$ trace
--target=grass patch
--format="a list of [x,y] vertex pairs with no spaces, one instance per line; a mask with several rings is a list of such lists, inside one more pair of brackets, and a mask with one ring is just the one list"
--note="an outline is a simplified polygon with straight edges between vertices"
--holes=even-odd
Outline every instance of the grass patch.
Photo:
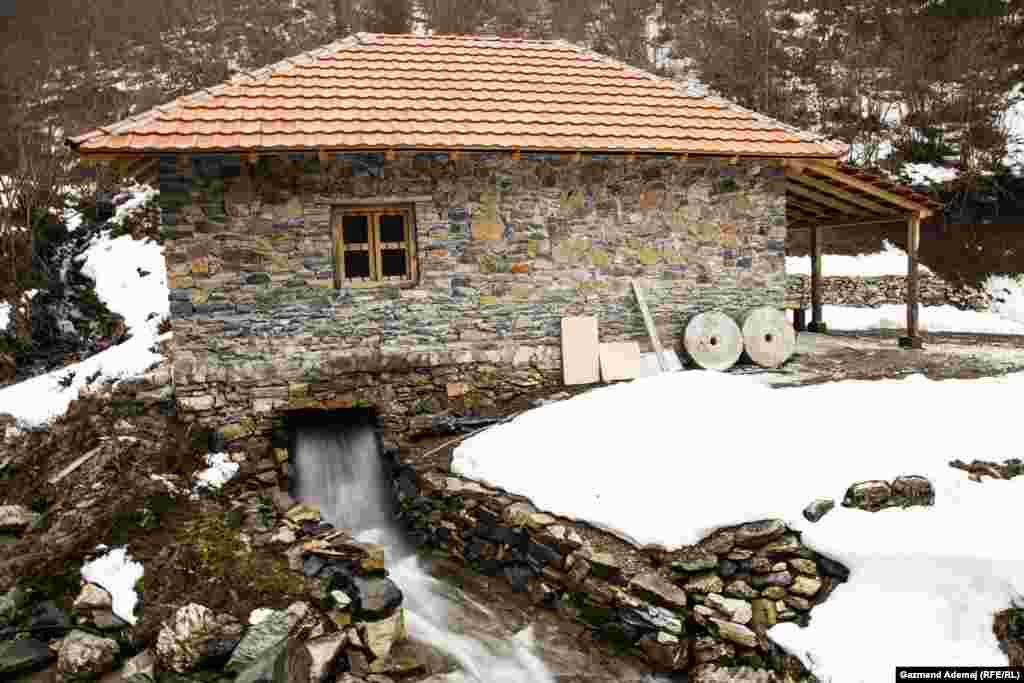
[[113,416],[118,418],[137,417],[145,414],[145,404],[140,401],[129,399],[118,399],[111,402],[111,412]]

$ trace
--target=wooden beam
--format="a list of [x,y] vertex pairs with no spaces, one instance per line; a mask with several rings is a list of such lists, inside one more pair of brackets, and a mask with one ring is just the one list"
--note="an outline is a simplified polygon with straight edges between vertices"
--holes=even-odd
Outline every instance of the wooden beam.
[[385,153],[385,160],[389,161],[393,161],[397,160],[398,155],[396,150],[392,149],[388,149]]
[[514,149],[511,154],[511,159],[514,161],[519,161],[521,157],[521,150],[519,149]]
[[822,273],[822,242],[821,228],[813,225],[810,237],[811,245],[811,276],[812,320],[807,329],[812,332],[825,332],[826,328],[823,318]]
[[461,160],[463,157],[463,152],[460,150],[454,150],[449,152],[449,159],[455,161]]
[[578,151],[572,155],[572,160],[577,163],[582,161],[582,152]]
[[786,174],[791,184],[796,182],[802,185],[828,193],[853,204],[860,206],[876,213],[887,214],[898,214],[899,212],[890,207],[886,207],[870,200],[853,194],[839,188],[832,184],[812,177],[806,174]]
[[920,218],[916,215],[912,215],[907,218],[908,265],[906,301],[907,336],[899,340],[899,347],[910,349],[919,349],[923,346],[919,335],[918,314],[918,252],[920,236]]
[[786,186],[787,191],[815,202],[832,208],[844,214],[857,215],[866,215],[870,213],[862,208],[840,201],[829,196],[812,189],[790,182]]
[[250,164],[254,165],[258,163],[259,158],[259,154],[255,152],[250,152],[247,159]]
[[904,223],[906,219],[906,214],[887,218],[879,218],[875,219],[847,221],[843,220],[839,221],[817,221],[816,225],[823,228],[843,228],[900,223]]
[[664,351],[659,339],[657,331],[643,295],[642,290],[636,280],[632,278],[631,285],[644,321],[651,344],[657,358],[661,372],[669,370],[668,362],[664,355]]
[[787,198],[787,207],[793,207],[807,214],[817,216],[823,216],[827,215],[824,210],[809,204]]
[[879,198],[889,203],[914,212],[922,219],[932,215],[933,211],[926,206],[905,198],[895,193],[887,191],[877,187],[872,184],[849,175],[835,168],[816,162],[811,162],[805,165],[806,169],[839,182],[843,184]]
[[322,166],[327,166],[329,163],[329,156],[326,150],[320,148],[317,152],[317,156],[318,160]]

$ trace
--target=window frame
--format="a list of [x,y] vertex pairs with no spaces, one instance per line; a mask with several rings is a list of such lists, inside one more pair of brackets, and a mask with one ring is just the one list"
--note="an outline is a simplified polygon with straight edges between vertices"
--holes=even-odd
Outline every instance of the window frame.
[[[414,285],[418,278],[415,219],[414,207],[406,204],[382,205],[343,205],[333,207],[331,219],[334,260],[334,280],[336,288],[352,287],[361,288]],[[346,216],[367,216],[368,242],[346,244],[344,240],[343,221]],[[347,251],[369,251],[369,277],[351,278],[346,275],[344,256]],[[403,216],[404,239],[397,242],[381,242],[380,237],[381,216],[398,215]],[[391,249],[404,249],[406,254],[406,275],[384,276],[382,252]]]

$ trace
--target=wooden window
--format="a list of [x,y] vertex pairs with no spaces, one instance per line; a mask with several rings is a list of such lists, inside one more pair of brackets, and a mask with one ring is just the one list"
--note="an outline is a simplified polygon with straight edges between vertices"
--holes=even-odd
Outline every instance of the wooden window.
[[412,209],[403,207],[341,207],[334,210],[333,223],[336,284],[347,286],[372,286],[376,284],[413,282],[416,275],[416,255]]

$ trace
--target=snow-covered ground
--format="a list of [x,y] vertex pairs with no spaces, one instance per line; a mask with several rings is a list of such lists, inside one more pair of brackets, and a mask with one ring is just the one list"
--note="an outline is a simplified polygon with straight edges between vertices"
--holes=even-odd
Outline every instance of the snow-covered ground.
[[[1017,423],[1024,376],[933,382],[917,374],[904,380],[842,382],[775,391],[748,377],[693,371],[666,374],[601,388],[529,412],[467,440],[454,452],[453,471],[529,497],[541,509],[609,528],[640,543],[658,543],[673,547],[696,542],[714,528],[765,518],[780,518],[802,533],[805,543],[851,567],[852,578],[815,610],[809,628],[777,625],[768,634],[804,661],[823,681],[860,683],[890,679],[895,666],[921,663],[1007,665],[992,633],[992,614],[1024,596],[1024,546],[1007,538],[1005,523],[1024,497],[1024,478],[975,484],[947,464],[952,459],[1009,457],[1007,427]],[[928,476],[936,490],[935,507],[887,510],[877,513],[839,507],[815,525],[800,515],[805,505],[819,496],[840,500],[851,483],[911,474]],[[804,426],[801,440],[792,441],[783,428],[797,415]],[[909,428],[903,419],[910,405],[923,428]]]
[[[150,350],[159,340],[157,327],[169,311],[166,271],[162,247],[151,241],[135,241],[129,235],[110,240],[109,230],[104,230],[93,242],[85,253],[82,273],[95,280],[97,295],[110,310],[123,316],[132,336],[129,340],[86,359],[47,374],[38,376],[0,390],[0,412],[9,413],[26,425],[39,425],[65,412],[71,401],[78,397],[90,377],[96,383],[139,375],[164,358]],[[155,194],[155,190],[147,187],[136,187],[131,199],[118,206],[111,222],[117,223]],[[74,372],[69,386],[63,387],[60,381]]]
[[[907,276],[907,253],[885,240],[882,252],[856,256],[822,254],[822,271],[825,276],[854,276],[858,277],[899,276]],[[811,275],[811,261],[809,256],[786,256],[785,261],[786,274],[803,275]],[[932,273],[926,266],[919,264],[919,272]]]
[[135,590],[136,583],[143,577],[144,569],[141,564],[132,560],[125,547],[119,547],[109,551],[104,555],[82,566],[81,571],[82,578],[107,590],[112,596],[112,610],[114,614],[130,624],[135,624],[137,620],[133,613],[139,598]]
[[[999,309],[1003,312],[961,310],[949,305],[919,307],[919,327],[922,332],[943,332],[1018,335],[1024,335],[1024,317],[1013,319],[1007,316],[1014,312],[1007,309]],[[839,331],[906,330],[906,306],[901,304],[885,304],[876,308],[830,305],[823,305],[823,317],[828,329]],[[1018,309],[1017,314],[1024,313]]]

